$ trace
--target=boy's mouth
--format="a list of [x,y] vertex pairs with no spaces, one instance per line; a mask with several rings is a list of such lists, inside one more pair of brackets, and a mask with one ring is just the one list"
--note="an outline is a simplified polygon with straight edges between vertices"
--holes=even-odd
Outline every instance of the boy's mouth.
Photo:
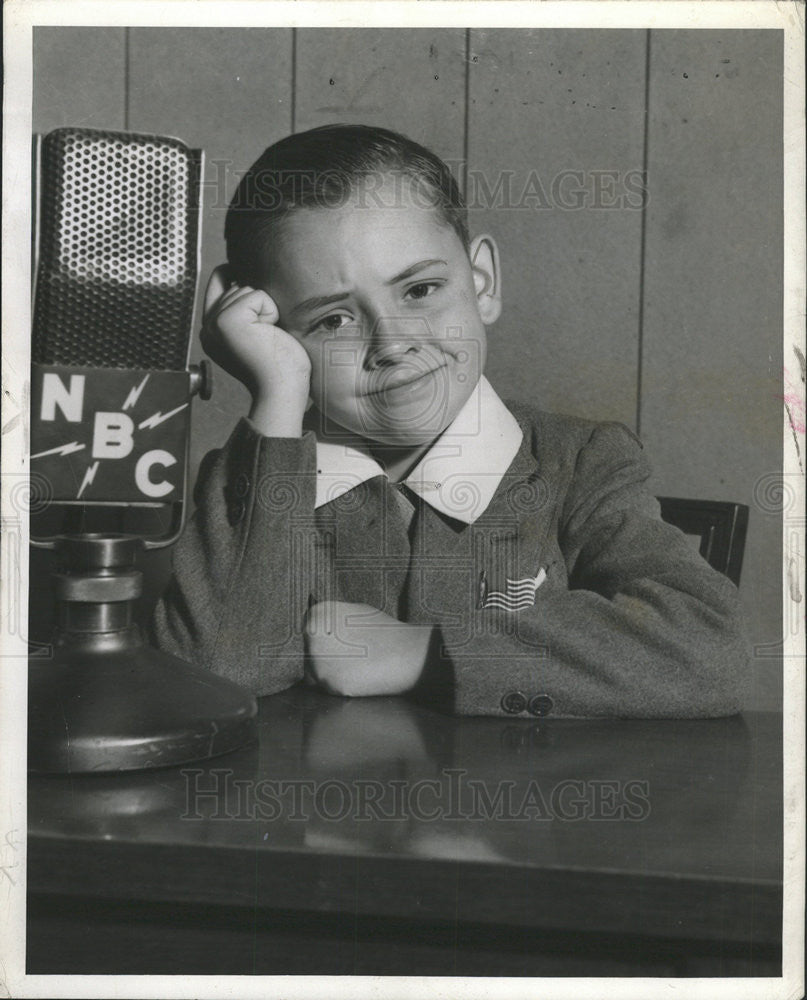
[[382,383],[370,391],[367,395],[380,395],[391,390],[414,385],[430,377],[447,366],[443,363],[425,371],[417,370],[407,367],[400,370],[395,369],[384,375]]

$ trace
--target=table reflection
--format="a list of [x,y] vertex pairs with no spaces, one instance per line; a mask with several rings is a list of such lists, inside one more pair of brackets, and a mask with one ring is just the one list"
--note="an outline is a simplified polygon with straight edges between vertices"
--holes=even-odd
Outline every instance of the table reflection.
[[301,687],[261,700],[259,745],[217,759],[181,767],[125,774],[32,778],[29,793],[29,831],[42,836],[98,837],[110,840],[222,845],[262,850],[294,848],[341,854],[379,854],[512,864],[575,866],[582,861],[593,868],[716,875],[740,870],[777,877],[779,859],[768,851],[762,861],[755,854],[757,824],[778,822],[778,741],[768,737],[765,755],[753,754],[761,726],[775,735],[776,716],[698,721],[604,720],[505,720],[486,718],[451,718],[399,698],[338,699]]

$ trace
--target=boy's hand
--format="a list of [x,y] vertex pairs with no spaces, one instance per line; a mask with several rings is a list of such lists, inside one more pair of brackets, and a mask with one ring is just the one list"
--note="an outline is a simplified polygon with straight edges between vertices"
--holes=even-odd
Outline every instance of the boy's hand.
[[420,677],[425,665],[433,626],[404,623],[369,605],[326,600],[311,607],[306,616],[305,628],[309,679],[332,694],[348,696],[396,695],[413,689]]
[[226,266],[215,268],[207,287],[201,341],[202,347],[212,359],[246,386],[254,401],[250,416],[260,431],[268,436],[299,436],[309,390],[311,366],[307,353],[296,339],[276,325],[279,315],[276,305],[266,292],[248,286],[228,285]]

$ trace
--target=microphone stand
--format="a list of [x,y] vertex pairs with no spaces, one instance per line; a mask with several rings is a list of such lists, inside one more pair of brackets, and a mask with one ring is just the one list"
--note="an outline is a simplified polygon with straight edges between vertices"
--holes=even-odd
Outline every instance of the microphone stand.
[[[185,503],[183,499],[180,529],[167,542],[155,543],[132,534],[92,533],[59,536],[46,542],[32,538],[32,544],[56,550],[60,566],[55,572],[57,619],[51,658],[32,657],[29,662],[29,709],[28,770],[43,773],[69,773],[119,771],[175,765],[220,755],[248,744],[256,739],[257,704],[253,697],[236,684],[209,671],[146,645],[134,616],[134,603],[142,592],[142,573],[134,567],[139,551],[176,541],[184,523]],[[205,364],[203,370],[191,372],[190,391],[210,398],[209,370]]]

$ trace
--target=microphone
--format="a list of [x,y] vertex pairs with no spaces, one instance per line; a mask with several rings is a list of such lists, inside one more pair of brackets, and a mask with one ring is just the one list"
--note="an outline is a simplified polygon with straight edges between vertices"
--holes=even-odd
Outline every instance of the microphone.
[[[31,532],[32,545],[55,550],[59,564],[54,576],[58,613],[51,658],[29,658],[29,770],[40,772],[118,771],[170,765],[211,757],[243,746],[256,739],[256,699],[229,680],[145,645],[132,608],[142,591],[142,574],[135,566],[139,551],[166,547],[178,539],[186,518],[191,397],[210,398],[211,381],[208,363],[187,366],[198,272],[203,154],[170,137],[64,127],[35,140],[34,300],[32,338],[31,487],[45,493],[43,506],[63,512],[69,528],[47,536]],[[105,525],[110,513],[120,518],[131,511],[157,515],[158,531],[110,531]]]

